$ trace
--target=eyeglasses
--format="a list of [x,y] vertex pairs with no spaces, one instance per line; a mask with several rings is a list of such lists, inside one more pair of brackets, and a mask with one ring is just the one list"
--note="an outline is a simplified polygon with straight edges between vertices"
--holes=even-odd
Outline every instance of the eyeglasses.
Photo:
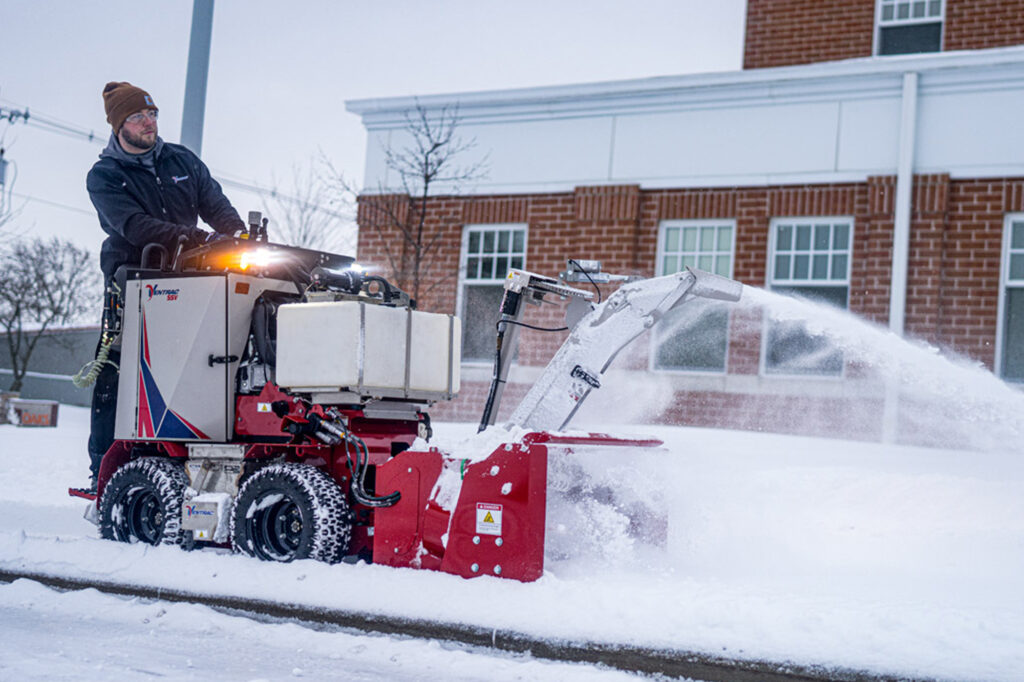
[[138,124],[148,119],[155,121],[158,119],[158,111],[154,109],[150,109],[136,113],[127,117],[125,120],[127,123]]

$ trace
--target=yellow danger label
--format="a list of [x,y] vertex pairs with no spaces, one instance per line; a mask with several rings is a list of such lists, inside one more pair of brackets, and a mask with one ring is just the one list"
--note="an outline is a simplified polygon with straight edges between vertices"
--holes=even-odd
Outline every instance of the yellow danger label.
[[476,508],[476,533],[480,534],[500,536],[502,533],[502,527],[503,505],[490,503],[477,503]]

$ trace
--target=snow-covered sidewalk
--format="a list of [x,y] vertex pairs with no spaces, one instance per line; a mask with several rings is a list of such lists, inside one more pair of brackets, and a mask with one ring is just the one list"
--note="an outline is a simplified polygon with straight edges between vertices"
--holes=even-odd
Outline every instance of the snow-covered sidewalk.
[[[185,553],[172,548],[124,545],[97,540],[94,528],[81,518],[84,502],[65,498],[67,486],[85,480],[87,411],[62,406],[60,428],[51,431],[0,427],[0,567],[93,577],[199,591],[500,628],[544,637],[591,640],[705,652],[722,657],[753,658],[959,680],[1017,680],[1024,677],[1024,504],[1024,466],[1017,455],[938,450],[702,429],[632,427],[632,433],[651,433],[666,440],[666,453],[638,453],[610,473],[606,462],[595,461],[591,476],[609,476],[633,494],[647,490],[670,524],[663,547],[638,547],[603,510],[554,505],[549,559],[544,577],[531,585],[487,577],[469,580],[443,574],[366,565],[268,564],[216,551]],[[68,602],[69,595],[47,597],[43,589],[19,584],[0,589],[0,624]],[[438,441],[455,449],[473,429],[470,425],[438,425]],[[141,629],[135,616],[113,616],[125,631]],[[4,635],[0,652],[20,646]],[[111,638],[123,636],[112,625]]]

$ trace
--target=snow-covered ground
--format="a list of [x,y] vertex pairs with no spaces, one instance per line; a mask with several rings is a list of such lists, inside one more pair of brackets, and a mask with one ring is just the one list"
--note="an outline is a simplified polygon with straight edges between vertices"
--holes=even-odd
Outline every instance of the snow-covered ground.
[[[553,493],[546,574],[530,585],[488,577],[468,580],[444,574],[367,565],[269,564],[216,551],[193,552],[101,541],[82,514],[86,502],[66,497],[66,487],[86,479],[87,411],[64,406],[57,430],[0,426],[0,568],[36,570],[485,626],[549,636],[696,650],[727,657],[761,658],[963,680],[1018,680],[1024,677],[1024,464],[1016,452],[945,450],[692,428],[632,427],[626,431],[654,434],[666,441],[666,450],[583,460],[584,476],[614,480],[622,494],[646,495],[655,514],[668,521],[667,539],[656,547],[643,546],[623,531],[621,520],[604,508],[572,505]],[[60,594],[25,581],[0,587],[0,679],[141,678],[156,673],[173,679],[328,678],[345,674],[357,679],[585,679],[622,677],[621,673],[450,649],[429,643],[331,633],[315,633],[290,625],[255,624],[195,606],[141,603],[92,593]],[[471,425],[441,424],[437,442],[457,450],[473,442]]]
[[266,680],[299,679],[326,680],[535,680],[612,681],[636,679],[625,673],[589,666],[555,663],[522,656],[486,655],[463,647],[445,646],[435,642],[317,631],[291,624],[269,624],[221,614],[197,605],[120,599],[89,590],[61,594],[31,581],[21,580],[0,587],[0,679],[57,681],[162,679],[181,680]]

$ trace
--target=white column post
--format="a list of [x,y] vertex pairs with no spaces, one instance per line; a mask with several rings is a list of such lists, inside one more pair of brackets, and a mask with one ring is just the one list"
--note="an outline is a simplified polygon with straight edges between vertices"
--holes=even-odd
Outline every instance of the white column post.
[[[904,332],[906,308],[914,159],[914,154],[916,139],[918,76],[917,72],[908,72],[903,74],[902,97],[894,222],[889,313],[889,329],[901,337]],[[898,431],[898,402],[899,390],[897,377],[887,377],[883,429],[883,441],[895,442]]]

